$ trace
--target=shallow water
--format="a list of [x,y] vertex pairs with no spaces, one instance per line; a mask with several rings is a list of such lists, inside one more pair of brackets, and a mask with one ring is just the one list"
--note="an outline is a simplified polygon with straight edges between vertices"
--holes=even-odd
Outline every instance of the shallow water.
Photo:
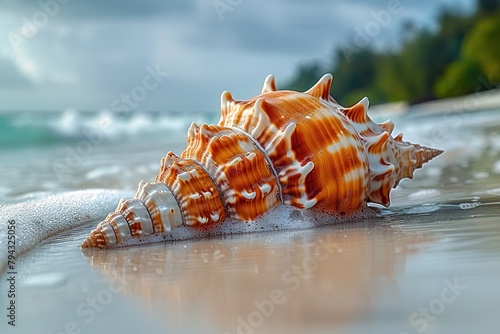
[[[314,229],[246,234],[150,245],[107,251],[82,252],[78,245],[99,219],[55,235],[16,260],[16,328],[7,325],[8,273],[3,271],[0,283],[2,318],[0,328],[21,333],[106,333],[110,332],[247,333],[480,333],[495,332],[500,324],[500,287],[500,115],[498,110],[473,114],[445,114],[428,117],[396,120],[396,131],[404,132],[406,139],[446,149],[446,153],[417,172],[414,180],[405,180],[392,194],[391,209],[377,208],[379,217],[355,223],[335,224]],[[181,137],[161,141],[111,142],[96,147],[62,176],[54,172],[53,162],[66,159],[65,143],[35,148],[27,147],[2,153],[7,159],[1,166],[2,203],[22,202],[28,199],[40,201],[48,194],[80,189],[97,188],[133,190],[140,179],[153,179],[158,167],[159,158],[170,148],[179,152],[184,144]],[[2,221],[15,218],[1,214],[9,211],[0,211]],[[34,211],[42,220],[47,213]],[[33,163],[25,163],[28,155]]]

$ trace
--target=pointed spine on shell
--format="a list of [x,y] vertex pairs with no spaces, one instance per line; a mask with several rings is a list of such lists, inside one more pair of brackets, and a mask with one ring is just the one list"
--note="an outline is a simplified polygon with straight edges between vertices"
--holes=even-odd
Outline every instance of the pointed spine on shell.
[[115,211],[111,213],[87,237],[81,246],[105,248],[117,245],[130,238],[140,238],[145,235],[167,233],[180,224],[196,228],[211,226],[227,218],[243,221],[251,221],[280,203],[304,209],[316,208],[342,215],[356,213],[369,202],[378,203],[388,207],[390,203],[390,191],[404,178],[412,178],[415,170],[443,151],[402,141],[402,134],[392,137],[394,125],[390,120],[377,125],[367,114],[369,103],[366,97],[350,108],[341,107],[330,95],[332,76],[327,73],[307,92],[279,91],[272,75],[266,78],[260,95],[248,101],[236,101],[227,90],[221,97],[221,117],[218,125],[192,124],[188,131],[187,148],[178,156],[169,151],[161,161],[161,167],[154,183],[141,182],[133,199],[120,201]]

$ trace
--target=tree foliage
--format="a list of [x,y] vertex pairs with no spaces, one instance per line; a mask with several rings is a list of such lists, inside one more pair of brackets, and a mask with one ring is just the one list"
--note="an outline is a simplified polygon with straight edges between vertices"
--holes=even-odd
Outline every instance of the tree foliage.
[[[433,99],[474,93],[483,82],[500,82],[500,0],[478,0],[475,12],[468,15],[460,14],[449,8],[443,8],[438,19],[438,30],[419,29],[409,21],[403,23],[401,45],[398,51],[374,51],[369,45],[362,48],[336,48],[333,53],[331,63],[327,65],[316,63],[302,64],[287,88],[304,91],[313,85],[324,72],[334,73],[334,96],[338,98],[340,103],[346,105],[354,104],[364,96],[369,96],[371,104],[403,100],[415,103]],[[491,88],[483,84],[481,89]]]

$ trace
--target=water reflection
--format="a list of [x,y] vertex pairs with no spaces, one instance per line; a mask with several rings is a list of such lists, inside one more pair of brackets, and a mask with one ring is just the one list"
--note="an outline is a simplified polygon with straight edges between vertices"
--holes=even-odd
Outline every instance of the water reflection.
[[369,316],[372,303],[376,298],[382,298],[376,294],[381,287],[396,284],[397,277],[403,270],[407,257],[421,249],[420,245],[431,242],[431,238],[421,232],[417,233],[400,230],[382,222],[375,222],[327,227],[303,231],[253,234],[156,245],[108,251],[89,251],[85,253],[93,267],[97,268],[110,280],[120,279],[126,282],[125,294],[130,298],[139,300],[161,319],[165,319],[165,327],[193,328],[200,326],[212,329],[220,333],[299,332],[339,328]]

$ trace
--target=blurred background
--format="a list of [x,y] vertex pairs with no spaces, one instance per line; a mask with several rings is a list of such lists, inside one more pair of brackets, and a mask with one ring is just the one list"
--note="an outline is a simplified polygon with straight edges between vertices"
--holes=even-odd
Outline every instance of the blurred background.
[[[495,0],[453,0],[421,1],[399,0],[307,1],[281,0],[272,2],[261,0],[162,1],[158,0],[138,1],[54,0],[30,1],[1,0],[0,5],[0,110],[62,110],[67,108],[95,111],[106,109],[113,111],[136,110],[218,112],[220,92],[231,89],[235,98],[248,99],[258,93],[266,74],[276,74],[279,87],[307,90],[325,71],[334,74],[333,94],[343,104],[351,104],[368,95],[372,104],[393,101],[419,102],[437,98],[461,95],[491,88],[477,81],[479,75],[492,86],[500,80],[500,70],[498,62],[500,25],[499,2]],[[128,103],[121,98],[142,82],[150,68],[165,75],[156,87],[146,91],[147,99],[137,90],[134,101]]]

